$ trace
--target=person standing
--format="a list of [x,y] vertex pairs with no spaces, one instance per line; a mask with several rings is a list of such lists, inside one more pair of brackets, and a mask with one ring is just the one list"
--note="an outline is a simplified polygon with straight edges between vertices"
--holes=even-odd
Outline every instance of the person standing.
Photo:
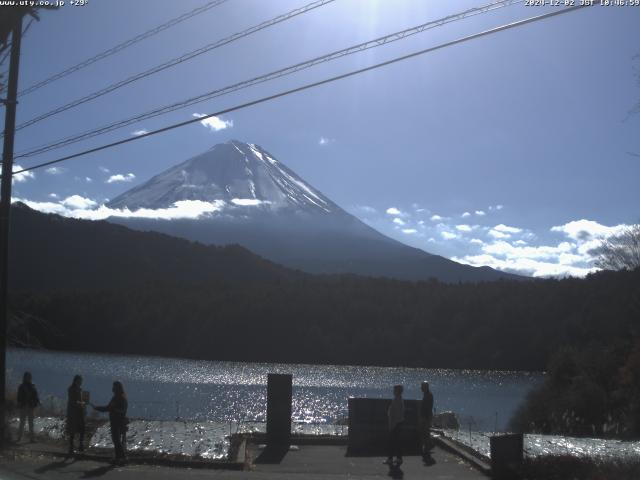
[[[395,385],[393,391],[394,397],[387,411],[389,432],[389,439],[388,456],[384,463],[391,466],[395,465],[398,467],[403,463],[401,447],[401,431],[404,420],[404,403],[402,397],[403,389],[403,385]],[[396,463],[392,462],[394,454],[396,457]]]
[[69,454],[74,453],[74,438],[77,433],[79,436],[79,444],[78,451],[84,452],[85,419],[86,411],[85,404],[82,399],[82,390],[81,388],[83,380],[80,375],[75,375],[71,384],[68,389],[67,416],[67,433],[69,440]]
[[17,393],[17,403],[20,412],[19,429],[17,439],[18,443],[21,439],[24,431],[25,424],[25,420],[28,420],[29,433],[31,442],[35,442],[34,431],[34,409],[41,404],[40,402],[37,390],[35,386],[32,382],[32,375],[29,371],[23,373],[23,382],[19,385]]
[[423,455],[427,455],[431,447],[430,433],[433,417],[433,395],[429,387],[429,382],[423,381],[421,385],[421,389],[423,393],[423,398],[420,407],[420,424],[421,450]]
[[126,416],[128,405],[127,398],[122,383],[118,381],[115,381],[112,388],[113,396],[108,405],[104,406],[92,406],[97,411],[109,413],[111,434],[115,452],[115,462],[123,465],[126,459],[124,445],[126,442],[126,435],[128,420]]

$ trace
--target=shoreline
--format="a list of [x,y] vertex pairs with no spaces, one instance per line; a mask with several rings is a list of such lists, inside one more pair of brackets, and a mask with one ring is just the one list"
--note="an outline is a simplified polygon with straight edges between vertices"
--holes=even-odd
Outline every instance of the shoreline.
[[546,370],[490,369],[468,368],[415,366],[378,364],[350,364],[318,362],[314,363],[302,362],[279,362],[244,360],[216,359],[208,359],[204,358],[172,356],[140,353],[99,352],[93,351],[71,350],[31,347],[20,347],[12,346],[7,348],[7,352],[16,351],[16,352],[35,351],[39,353],[44,353],[115,357],[124,357],[129,359],[144,358],[185,361],[237,364],[242,366],[249,365],[271,366],[332,367],[355,368],[363,368],[367,367],[378,368],[400,369],[412,371],[428,370],[439,371],[450,371],[465,374],[477,374],[490,371],[502,374],[519,374],[546,375]]

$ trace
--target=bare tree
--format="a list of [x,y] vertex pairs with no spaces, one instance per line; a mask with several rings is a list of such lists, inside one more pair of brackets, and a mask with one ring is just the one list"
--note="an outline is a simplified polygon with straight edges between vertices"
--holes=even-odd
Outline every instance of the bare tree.
[[640,267],[640,224],[636,224],[627,228],[619,234],[603,240],[602,244],[591,252],[596,258],[595,262],[597,267],[607,270],[622,270],[624,269],[633,270]]

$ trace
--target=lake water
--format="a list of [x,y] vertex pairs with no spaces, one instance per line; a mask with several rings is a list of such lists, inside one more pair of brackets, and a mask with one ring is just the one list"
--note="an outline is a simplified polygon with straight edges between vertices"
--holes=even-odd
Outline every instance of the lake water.
[[347,416],[347,399],[351,397],[390,398],[393,384],[404,384],[406,399],[421,399],[420,381],[429,380],[434,395],[436,411],[456,411],[462,428],[480,431],[504,431],[510,418],[529,390],[542,382],[543,375],[539,373],[347,366],[337,366],[203,361],[156,357],[105,355],[11,349],[8,353],[8,384],[11,389],[17,388],[24,371],[31,371],[42,401],[47,407],[64,410],[67,389],[76,372],[84,377],[83,389],[90,390],[92,403],[105,405],[111,397],[111,384],[115,379],[123,382],[129,401],[129,418],[171,421],[183,419],[199,422],[261,422],[266,420],[266,385],[268,373],[289,373],[293,375],[293,421],[308,424],[331,424]]
[[[536,457],[548,455],[570,455],[578,457],[601,459],[635,460],[640,458],[640,441],[624,441],[613,439],[581,438],[553,435],[525,434],[523,440],[524,454],[529,457]],[[487,458],[490,458],[490,433],[467,431],[463,430],[445,430],[444,435],[469,447]]]

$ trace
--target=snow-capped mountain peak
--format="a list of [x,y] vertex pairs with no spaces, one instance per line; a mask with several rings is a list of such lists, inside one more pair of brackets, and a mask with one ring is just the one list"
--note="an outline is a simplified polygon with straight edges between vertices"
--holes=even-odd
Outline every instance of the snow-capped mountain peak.
[[273,156],[257,145],[232,140],[226,143],[216,145],[206,152],[190,159],[159,174],[143,184],[128,191],[112,200],[108,205],[112,208],[128,208],[132,210],[143,208],[156,209],[169,207],[180,200],[222,201],[230,206],[241,207],[259,207],[274,210],[284,209],[326,214],[341,211],[339,207],[307,183]]
[[383,235],[339,207],[260,146],[233,140],[216,146],[203,153],[166,170],[114,199],[107,205],[113,209],[128,209],[132,211],[147,209],[161,211],[182,204],[207,202],[213,207],[195,218],[174,218],[169,221],[160,216],[112,216],[109,221],[144,231],[153,230],[207,244],[223,245],[239,244],[268,259],[290,267],[314,273],[353,273],[413,280],[436,278],[446,281],[477,280],[502,278],[505,274],[486,268],[474,268],[410,247]]

